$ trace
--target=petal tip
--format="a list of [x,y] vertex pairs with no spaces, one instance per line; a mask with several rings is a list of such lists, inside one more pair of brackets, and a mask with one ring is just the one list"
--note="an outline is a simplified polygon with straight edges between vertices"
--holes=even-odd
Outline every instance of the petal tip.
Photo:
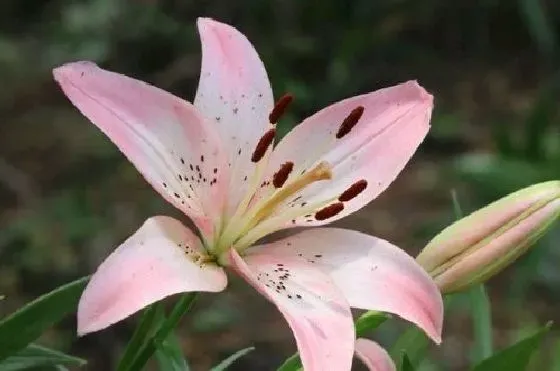
[[77,316],[77,336],[82,337],[90,333],[95,332],[109,326],[99,326],[99,322],[95,320],[91,313],[87,310],[91,307],[86,305],[83,299],[81,299],[78,305]]
[[213,23],[214,22],[215,22],[212,18],[208,17],[198,17],[197,20],[197,26],[200,30],[201,27],[204,27]]
[[433,324],[432,328],[424,330],[428,336],[436,345],[440,345],[442,341],[443,321],[443,313],[439,317],[437,321],[438,322],[433,323]]
[[198,18],[197,19],[197,26],[201,34],[205,31],[214,31],[219,32],[223,30],[231,30],[231,29],[235,30],[235,28],[234,27],[224,23],[217,21],[212,18],[208,17],[200,17]]
[[86,330],[79,328],[81,327],[78,327],[76,333],[77,333],[77,337],[79,338],[83,337],[89,333],[91,332]]
[[110,326],[111,325],[104,326],[100,326],[97,324],[93,322],[88,324],[81,324],[79,318],[76,332],[78,337],[83,337],[90,334],[91,333],[99,331],[104,329]]
[[101,329],[102,328],[97,329],[92,323],[87,323],[84,319],[80,314],[80,312],[78,312],[77,321],[77,328],[76,332],[78,337],[82,337],[96,331]]
[[66,63],[53,69],[52,73],[56,81],[61,81],[65,77],[71,77],[76,74],[83,75],[87,70],[91,70],[93,68],[98,68],[97,64],[93,62],[89,61],[79,61],[73,62]]
[[433,106],[434,97],[421,85],[419,83],[417,80],[410,80],[406,82],[403,85],[407,86],[409,89],[419,97],[421,101],[431,106]]

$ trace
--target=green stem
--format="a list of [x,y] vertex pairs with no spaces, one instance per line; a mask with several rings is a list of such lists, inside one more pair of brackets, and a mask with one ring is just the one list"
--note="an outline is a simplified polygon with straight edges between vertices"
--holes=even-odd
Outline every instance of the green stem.
[[145,365],[156,350],[156,349],[167,337],[176,326],[182,317],[191,307],[198,293],[194,292],[195,293],[188,293],[182,296],[173,309],[170,315],[152,337],[146,342],[138,353],[129,367],[125,368],[125,371],[140,371]]
[[490,304],[487,293],[483,284],[481,284],[472,288],[469,293],[472,307],[473,325],[474,337],[475,341],[474,346],[474,361],[477,363],[491,356],[493,352],[492,337],[492,330]]
[[157,311],[157,307],[161,303],[155,303],[145,310],[139,322],[131,339],[128,343],[119,363],[117,367],[117,371],[122,371],[126,370],[129,364],[133,361],[140,349],[144,345],[149,333],[154,325]]
[[[472,310],[473,324],[473,329],[475,341],[474,348],[474,358],[475,364],[492,355],[493,351],[492,342],[493,338],[492,333],[491,315],[490,302],[484,284],[479,284],[472,288],[469,293]],[[461,207],[456,191],[452,190],[451,192],[456,219],[458,220],[462,218],[464,214]]]

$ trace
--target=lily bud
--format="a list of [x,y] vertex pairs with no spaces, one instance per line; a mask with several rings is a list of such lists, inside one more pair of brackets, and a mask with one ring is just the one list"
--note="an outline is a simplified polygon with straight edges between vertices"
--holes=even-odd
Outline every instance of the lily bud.
[[560,215],[560,181],[550,181],[531,186],[515,192],[476,211],[446,228],[428,243],[416,260],[432,277],[443,294],[460,291],[474,284],[484,282],[503,269],[528,250],[533,243],[538,240]]

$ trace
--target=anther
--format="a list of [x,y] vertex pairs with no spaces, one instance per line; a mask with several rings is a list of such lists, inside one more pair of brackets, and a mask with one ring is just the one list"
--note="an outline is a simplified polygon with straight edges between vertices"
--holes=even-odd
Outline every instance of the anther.
[[324,208],[320,210],[315,213],[315,219],[319,221],[325,220],[334,216],[340,213],[344,208],[344,204],[342,202],[338,202]]
[[339,196],[338,200],[344,202],[349,201],[356,197],[362,192],[365,190],[368,184],[366,180],[362,179],[354,183]]
[[279,170],[273,175],[273,184],[275,188],[281,188],[284,184],[288,178],[288,177],[292,171],[294,166],[293,162],[287,162],[282,165],[281,166]]
[[280,118],[285,112],[290,103],[293,101],[293,96],[290,94],[285,94],[277,101],[274,107],[269,115],[269,122],[273,124],[276,124]]
[[252,155],[251,160],[253,162],[259,162],[264,156],[270,145],[273,141],[275,137],[276,131],[274,128],[269,129],[260,139]]
[[364,106],[358,106],[350,112],[350,114],[345,118],[340,126],[338,131],[335,138],[339,139],[347,135],[358,122],[362,116],[364,111]]

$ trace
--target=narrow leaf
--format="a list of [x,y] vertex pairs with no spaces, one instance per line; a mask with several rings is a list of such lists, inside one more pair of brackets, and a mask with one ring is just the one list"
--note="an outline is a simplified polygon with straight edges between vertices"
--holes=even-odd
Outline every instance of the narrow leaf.
[[[156,358],[158,362],[160,371],[188,371],[189,367],[183,355],[179,340],[175,335],[173,331],[171,331],[165,340],[158,344],[155,353]],[[164,313],[163,307],[159,306],[156,314],[157,328],[160,328],[166,320],[165,311]]]
[[519,7],[527,28],[540,50],[543,54],[552,55],[557,50],[557,41],[555,32],[549,18],[546,10],[542,5],[540,0],[519,0]]
[[415,368],[408,357],[406,353],[403,353],[401,361],[400,371],[415,371]]
[[162,342],[166,340],[169,335],[177,325],[182,317],[191,307],[198,293],[194,292],[195,293],[188,293],[182,296],[173,309],[169,316],[162,324],[151,338],[143,345],[134,359],[124,370],[129,371],[140,371],[151,357]]
[[376,329],[383,323],[388,319],[391,318],[391,315],[386,313],[375,311],[367,311],[359,317],[355,324],[356,333],[356,337],[360,337]]
[[68,355],[58,351],[34,344],[30,344],[28,347],[22,350],[15,355],[7,358],[0,362],[0,371],[11,371],[22,370],[41,367],[66,365],[71,366],[82,366],[86,364],[86,360],[76,357]]
[[62,319],[66,315],[75,311],[81,294],[89,278],[90,277],[84,277],[58,288],[51,292],[44,295],[29,303],[14,313],[4,318],[0,322],[0,361],[24,348],[30,343],[39,337],[43,332]]
[[235,362],[235,361],[244,356],[255,349],[254,347],[249,347],[240,350],[225,359],[217,365],[210,370],[212,371],[223,371],[225,370]]
[[412,366],[418,366],[425,354],[430,343],[429,340],[424,333],[416,327],[409,327],[397,340],[389,352],[391,356],[397,365],[398,369],[403,369],[404,365],[404,357],[401,355],[406,354],[406,361]]
[[507,348],[496,353],[491,357],[484,360],[474,367],[473,371],[525,371],[533,354],[539,347],[544,337],[549,330],[552,324],[551,321],[540,330],[533,335],[526,338]]
[[132,337],[128,343],[117,367],[117,371],[125,370],[131,363],[151,336],[156,323],[156,319],[157,307],[162,304],[156,303],[149,307],[144,311]]
[[171,333],[158,347],[156,351],[156,358],[158,362],[160,371],[189,371],[190,369],[183,355],[180,345],[179,341],[175,335],[176,334]]

